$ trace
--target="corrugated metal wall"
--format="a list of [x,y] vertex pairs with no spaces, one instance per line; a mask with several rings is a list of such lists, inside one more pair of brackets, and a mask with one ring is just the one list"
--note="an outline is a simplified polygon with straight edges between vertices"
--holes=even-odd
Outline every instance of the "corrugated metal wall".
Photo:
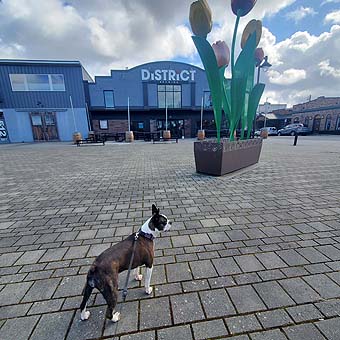
[[[0,107],[5,108],[23,109],[28,108],[38,108],[37,103],[41,102],[44,108],[70,108],[70,101],[69,97],[72,96],[73,106],[79,108],[85,108],[85,99],[81,65],[45,65],[37,64],[33,65],[17,64],[0,64],[0,98],[1,100]],[[31,91],[27,92],[23,91],[12,91],[9,76],[9,74],[64,74],[65,91]]]

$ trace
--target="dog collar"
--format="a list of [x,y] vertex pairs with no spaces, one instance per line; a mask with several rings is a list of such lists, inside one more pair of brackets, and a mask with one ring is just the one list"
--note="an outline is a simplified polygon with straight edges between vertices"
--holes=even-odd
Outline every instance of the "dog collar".
[[153,241],[155,237],[151,234],[147,233],[144,232],[140,230],[138,233],[139,235],[152,241]]

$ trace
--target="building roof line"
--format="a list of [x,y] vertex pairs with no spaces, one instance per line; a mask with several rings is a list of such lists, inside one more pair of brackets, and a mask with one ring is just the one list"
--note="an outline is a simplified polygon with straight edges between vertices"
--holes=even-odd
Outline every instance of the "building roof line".
[[203,71],[205,70],[197,66],[188,63],[180,62],[182,61],[164,60],[159,60],[161,61],[157,61],[149,62],[135,66],[131,68],[119,70],[111,70],[111,72],[114,71],[128,71],[144,66],[151,64],[169,63],[177,63],[189,66],[195,68],[200,69],[198,70]]
[[105,75],[95,76],[95,83],[97,78],[102,78],[100,79],[106,78],[110,78],[112,77],[112,73],[119,72],[128,72],[141,67],[146,67],[144,66],[154,64],[169,63],[173,63],[182,64],[198,70],[201,71],[205,72],[205,70],[197,66],[191,64],[178,61],[166,60],[162,60],[164,61],[158,61],[150,62],[138,65],[131,68],[125,69],[114,69],[116,70],[111,69],[109,75]]
[[39,60],[31,59],[33,60],[27,59],[0,59],[0,63],[3,64],[61,64],[68,65],[66,64],[74,65],[78,65],[82,66],[81,62],[76,60]]
[[293,112],[291,113],[296,114],[312,112],[324,111],[329,110],[340,109],[340,105],[334,105],[336,106],[319,107],[311,109],[298,110],[298,111],[293,110]]

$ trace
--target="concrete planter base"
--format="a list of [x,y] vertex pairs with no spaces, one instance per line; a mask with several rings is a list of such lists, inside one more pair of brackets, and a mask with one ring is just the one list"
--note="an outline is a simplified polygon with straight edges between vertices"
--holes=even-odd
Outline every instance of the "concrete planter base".
[[259,159],[262,146],[262,138],[256,138],[258,139],[243,140],[231,142],[228,140],[221,140],[221,143],[217,143],[216,140],[210,141],[198,141],[194,142],[194,152],[196,168],[197,172],[215,176],[219,176],[227,174],[257,163]]

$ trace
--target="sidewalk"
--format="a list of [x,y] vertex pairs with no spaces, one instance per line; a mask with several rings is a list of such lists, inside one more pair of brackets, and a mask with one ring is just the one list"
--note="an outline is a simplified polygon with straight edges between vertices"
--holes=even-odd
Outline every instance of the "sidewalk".
[[[105,321],[106,304],[98,292],[92,295],[90,306],[91,318],[85,322],[80,322],[79,307],[86,274],[96,255],[134,231],[150,216],[152,203],[156,203],[162,212],[173,221],[173,230],[156,240],[155,266],[152,279],[153,295],[148,298],[138,283],[132,282],[118,327],[119,339],[149,340],[232,339],[236,340],[295,339],[340,339],[340,138],[314,137],[300,137],[296,148],[291,137],[266,139],[259,164],[235,176],[207,177],[195,173],[192,139],[169,144],[138,143],[127,145],[77,147],[64,143],[14,145],[0,145],[0,328],[0,340],[92,339],[111,339],[116,325]],[[123,286],[124,274],[119,278]]]

